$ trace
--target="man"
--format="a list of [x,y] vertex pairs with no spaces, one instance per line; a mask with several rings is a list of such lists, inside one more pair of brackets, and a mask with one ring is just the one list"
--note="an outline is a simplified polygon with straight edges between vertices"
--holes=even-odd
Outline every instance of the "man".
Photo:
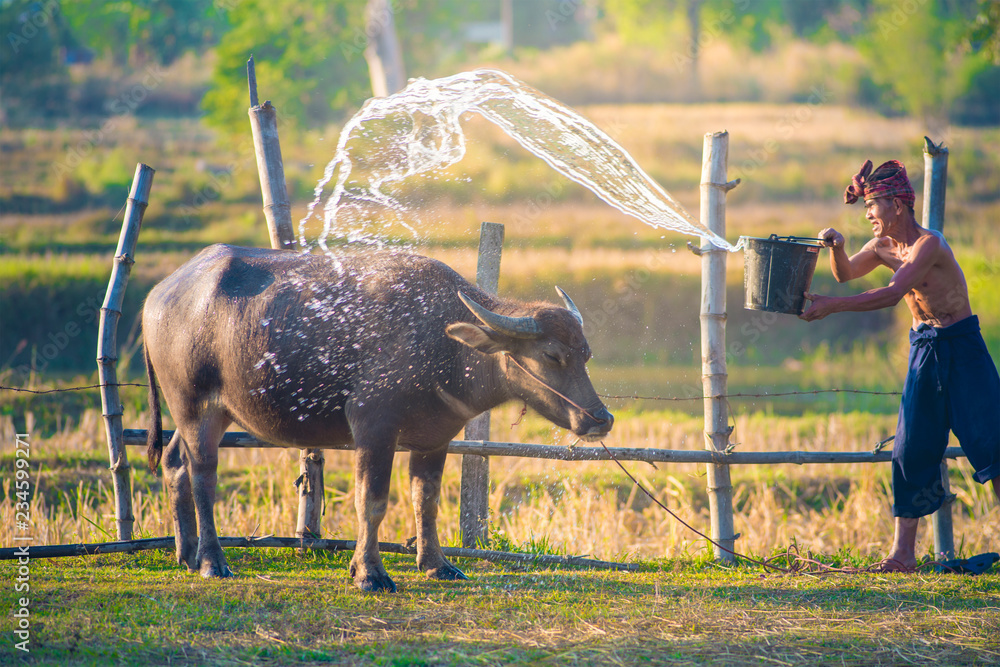
[[980,483],[992,482],[994,492],[1000,500],[1000,378],[980,333],[978,318],[972,313],[964,275],[942,234],[918,226],[913,209],[915,198],[903,164],[893,159],[872,172],[872,162],[866,161],[845,192],[845,203],[852,204],[862,197],[874,236],[856,255],[846,255],[844,236],[831,227],[818,233],[830,249],[831,269],[838,283],[861,277],[882,265],[895,272],[888,286],[847,297],[830,297],[807,293],[811,306],[799,317],[810,322],[838,312],[875,310],[892,306],[904,299],[912,315],[909,363],[900,408],[892,460],[895,530],[893,548],[881,567],[888,571],[908,571],[917,566],[915,547],[918,518],[935,512],[945,500],[939,472],[950,429],[955,433]]

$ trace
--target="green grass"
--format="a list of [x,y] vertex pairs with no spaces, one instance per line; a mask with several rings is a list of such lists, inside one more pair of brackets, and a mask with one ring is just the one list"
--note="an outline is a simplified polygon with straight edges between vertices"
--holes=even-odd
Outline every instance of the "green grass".
[[[894,665],[933,659],[941,665],[987,664],[1000,657],[997,639],[1000,574],[971,577],[929,574],[800,576],[764,573],[756,566],[720,567],[701,558],[647,562],[641,573],[623,573],[504,566],[468,560],[457,563],[471,576],[468,582],[448,583],[429,580],[416,571],[412,557],[386,557],[387,567],[399,586],[398,594],[364,595],[355,590],[345,577],[349,555],[267,550],[228,550],[227,556],[239,576],[231,581],[204,581],[180,571],[169,552],[31,561],[31,653],[14,652],[7,634],[0,650],[12,664],[163,664],[286,665],[325,663],[356,665],[657,664],[735,664],[769,662],[792,665]],[[0,595],[7,609],[15,603],[9,586]]]

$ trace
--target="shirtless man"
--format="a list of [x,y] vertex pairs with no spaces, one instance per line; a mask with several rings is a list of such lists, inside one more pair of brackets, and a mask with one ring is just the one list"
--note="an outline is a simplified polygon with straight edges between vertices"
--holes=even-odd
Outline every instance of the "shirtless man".
[[844,236],[830,227],[818,233],[831,250],[831,269],[838,283],[864,276],[879,266],[888,266],[894,273],[889,285],[845,298],[805,294],[812,304],[800,317],[810,322],[838,312],[874,310],[894,306],[903,299],[912,313],[911,346],[892,457],[895,533],[892,551],[881,566],[888,571],[908,571],[917,565],[915,547],[918,518],[935,512],[945,500],[939,467],[947,445],[949,428],[955,433],[980,483],[992,482],[994,492],[1000,500],[1000,378],[982,338],[977,317],[972,313],[964,274],[942,235],[917,225],[913,211],[914,193],[901,162],[889,161],[872,172],[872,163],[867,160],[845,193],[845,203],[852,204],[863,196],[874,238],[853,256],[846,255]]

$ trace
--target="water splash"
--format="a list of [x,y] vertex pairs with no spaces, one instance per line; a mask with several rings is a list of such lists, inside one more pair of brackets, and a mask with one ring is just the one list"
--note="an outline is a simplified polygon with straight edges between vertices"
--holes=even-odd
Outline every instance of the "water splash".
[[335,152],[315,190],[315,196],[298,228],[302,247],[307,247],[306,228],[332,180],[333,185],[322,209],[323,230],[317,241],[324,252],[329,252],[328,240],[339,237],[349,242],[383,246],[384,240],[357,224],[371,204],[396,214],[397,221],[415,234],[402,217],[407,208],[387,191],[388,186],[415,175],[441,170],[460,161],[465,155],[465,138],[460,123],[462,115],[473,111],[497,125],[516,141],[565,176],[586,187],[610,205],[650,226],[704,238],[720,248],[733,251],[738,248],[707,229],[647,174],[624,149],[607,134],[569,108],[501,71],[483,69],[434,80],[415,79],[403,90],[388,97],[372,99],[344,126]]

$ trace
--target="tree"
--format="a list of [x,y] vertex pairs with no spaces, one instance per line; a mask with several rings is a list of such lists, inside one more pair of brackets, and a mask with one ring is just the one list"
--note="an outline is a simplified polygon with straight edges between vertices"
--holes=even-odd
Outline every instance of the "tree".
[[[782,3],[792,0],[605,0],[605,17],[625,41],[671,52],[677,68],[687,71],[694,95],[699,91],[699,60],[702,49],[717,40],[725,38],[742,43],[756,50],[764,49],[770,42],[770,32],[776,24],[783,22]],[[837,0],[821,0],[827,4]]]
[[136,66],[152,61],[167,66],[187,50],[201,51],[213,45],[227,26],[224,13],[217,9],[212,0],[188,0],[181,2],[166,0],[118,0],[114,2],[103,0],[63,0],[62,9],[74,33],[86,46],[107,57],[120,67]]
[[930,133],[939,134],[947,127],[949,110],[955,99],[964,92],[968,81],[969,54],[963,47],[973,6],[967,2],[938,3],[916,2],[901,4],[895,0],[874,0],[868,23],[870,30],[860,38],[858,46],[869,62],[872,79],[895,95],[898,109],[922,119]]
[[994,65],[1000,65],[1000,0],[981,0],[979,9],[968,35],[969,40],[973,49],[982,50],[991,60]]
[[399,91],[406,85],[406,79],[401,46],[396,32],[394,14],[389,0],[368,0],[366,8],[366,33],[370,38],[370,42],[365,50],[365,57],[368,64],[373,96],[383,97]]
[[[232,134],[246,133],[246,109],[248,105],[245,63],[250,55],[254,55],[262,99],[272,99],[279,110],[281,120],[293,127],[320,126],[336,120],[371,96],[371,81],[365,55],[375,36],[369,30],[365,16],[366,0],[243,0],[229,11],[230,28],[216,48],[217,60],[211,88],[203,100],[207,123]],[[444,53],[453,50],[453,38],[471,9],[461,0],[389,0],[388,6],[396,25],[404,60],[416,75],[428,75]]]
[[30,114],[35,118],[64,105],[68,76],[59,51],[69,44],[69,36],[58,1],[52,0],[46,3],[30,0],[14,0],[0,4],[0,31],[4,42],[0,50],[0,88],[2,92],[0,115],[8,121],[14,116]]

